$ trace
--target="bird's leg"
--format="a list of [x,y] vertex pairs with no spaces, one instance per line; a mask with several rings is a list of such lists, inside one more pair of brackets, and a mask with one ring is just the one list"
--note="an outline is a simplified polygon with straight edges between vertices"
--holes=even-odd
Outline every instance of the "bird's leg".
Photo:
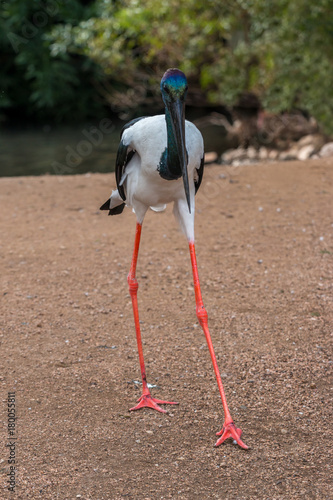
[[242,431],[236,427],[233,421],[228,407],[224,390],[211,338],[208,327],[208,315],[203,304],[197,266],[194,242],[189,241],[189,246],[192,266],[196,305],[196,312],[197,316],[205,335],[212,361],[218,386],[220,393],[225,417],[225,421],[222,430],[216,434],[221,436],[215,444],[216,447],[223,443],[226,439],[230,437],[234,439],[241,448],[248,449],[248,446],[244,444],[240,438]]
[[132,302],[134,318],[136,333],[139,357],[142,380],[143,390],[142,396],[138,399],[138,404],[129,410],[136,410],[144,407],[148,407],[164,413],[166,413],[166,411],[158,406],[160,404],[177,404],[179,403],[165,401],[156,399],[151,396],[147,383],[144,359],[142,345],[137,298],[138,283],[136,277],[136,268],[141,234],[142,224],[137,223],[134,250],[130,271],[127,278]]

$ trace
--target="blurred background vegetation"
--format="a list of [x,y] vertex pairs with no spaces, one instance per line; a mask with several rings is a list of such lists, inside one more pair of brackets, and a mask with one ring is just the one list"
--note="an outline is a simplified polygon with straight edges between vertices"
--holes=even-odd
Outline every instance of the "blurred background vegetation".
[[118,116],[122,121],[138,115],[160,112],[162,104],[159,91],[159,80],[167,67],[179,67],[187,74],[190,89],[187,104],[203,113],[222,106],[227,110],[236,105],[242,95],[252,93],[257,96],[264,109],[275,113],[299,109],[316,118],[326,132],[333,133],[333,0],[318,0],[314,3],[307,0],[277,0],[270,2],[263,0],[146,0],[28,0],[0,1],[0,120],[5,124],[51,124],[78,123],[104,116]]
[[22,119],[67,121],[83,119],[99,115],[107,103],[120,113],[160,107],[159,81],[166,68],[176,66],[186,73],[190,82],[189,104],[233,105],[242,93],[252,91],[259,97],[264,108],[277,112],[299,107],[311,114],[332,132],[333,90],[333,0],[318,0],[314,3],[307,0],[277,0],[273,2],[262,0],[171,0],[167,2],[156,0],[69,0],[63,1],[12,0],[1,2],[0,29],[1,69],[0,76],[0,107],[3,115]]

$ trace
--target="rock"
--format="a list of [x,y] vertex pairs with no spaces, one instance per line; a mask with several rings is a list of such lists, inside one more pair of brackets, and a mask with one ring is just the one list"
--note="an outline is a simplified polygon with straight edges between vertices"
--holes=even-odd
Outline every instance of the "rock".
[[247,154],[247,150],[243,148],[238,148],[236,149],[232,149],[227,151],[222,155],[222,159],[223,163],[231,164],[233,161],[238,160],[243,160],[247,159],[248,155]]
[[232,165],[232,166],[237,167],[245,165],[247,165],[253,161],[251,160],[250,160],[247,158],[243,160],[233,160]]
[[333,142],[330,142],[326,144],[320,149],[319,156],[322,157],[329,157],[333,156]]
[[258,154],[256,150],[253,146],[249,146],[247,150],[247,156],[250,160],[254,160],[258,158]]
[[297,156],[295,150],[286,150],[288,151],[283,151],[279,153],[278,158],[279,160],[284,161],[288,161],[297,159]]
[[[319,158],[317,153],[324,140],[323,136],[319,134],[309,134],[305,136],[297,142],[294,141],[289,143],[289,147],[282,150],[274,149],[269,150],[266,146],[261,146],[259,150],[252,146],[247,147],[249,148],[239,147],[236,149],[229,149],[223,154],[221,159],[224,164],[235,166],[240,166],[248,164],[252,164],[259,161],[267,160],[279,160],[283,161],[294,160],[306,160],[310,158]],[[326,148],[322,148],[325,155],[329,154],[333,156],[333,142]],[[212,155],[213,161],[215,161],[215,156]],[[214,155],[214,153],[209,154]]]
[[258,154],[259,159],[262,160],[266,160],[268,157],[268,151],[266,147],[265,146],[261,146],[263,147],[260,147]]
[[313,144],[309,144],[305,146],[304,146],[298,151],[297,158],[299,160],[304,160],[309,159],[312,154],[314,153],[315,149],[314,145]]
[[298,148],[300,149],[306,146],[311,145],[314,147],[314,153],[316,153],[322,148],[325,143],[325,139],[323,135],[319,134],[308,134],[300,139],[297,143]]
[[299,147],[300,148],[301,148],[308,145],[313,143],[313,139],[314,135],[310,134],[303,136],[297,143]]
[[277,160],[279,155],[279,152],[276,150],[274,149],[270,151],[269,150],[268,157],[271,160]]
[[217,152],[206,152],[204,156],[204,160],[205,164],[214,163],[218,160],[218,156]]
[[297,147],[297,143],[293,143],[293,144],[288,150],[288,152],[291,158],[293,159],[294,157],[297,158],[299,152],[299,148]]
[[226,164],[231,164],[233,159],[233,157],[234,149],[230,149],[226,151],[225,151],[221,157],[222,162]]

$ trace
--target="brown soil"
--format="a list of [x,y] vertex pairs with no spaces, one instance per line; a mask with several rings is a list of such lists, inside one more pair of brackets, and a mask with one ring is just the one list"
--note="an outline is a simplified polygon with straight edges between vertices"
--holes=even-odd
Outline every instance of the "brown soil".
[[[167,407],[168,415],[146,409],[131,413],[127,412],[140,394],[140,377],[132,312],[126,278],[131,258],[136,218],[127,208],[121,216],[109,217],[98,209],[114,185],[114,174],[64,177],[1,178],[2,294],[1,332],[2,442],[1,454],[2,488],[1,498],[44,499],[211,499],[327,499],[333,497],[330,469],[332,462],[332,430],[330,386],[332,370],[333,213],[332,208],[333,180],[332,160],[320,160],[234,167],[208,167],[197,200],[196,227],[197,254],[204,301],[209,314],[209,323],[232,416],[252,450],[245,452],[229,441],[218,448],[212,447],[224,418],[209,354],[196,317],[187,242],[178,229],[170,208],[163,214],[148,213],[144,224],[138,269],[139,299],[148,381],[159,386],[152,391],[156,397],[180,401],[179,407]],[[16,391],[17,424],[16,462],[16,494],[5,490],[8,470],[7,392]]]

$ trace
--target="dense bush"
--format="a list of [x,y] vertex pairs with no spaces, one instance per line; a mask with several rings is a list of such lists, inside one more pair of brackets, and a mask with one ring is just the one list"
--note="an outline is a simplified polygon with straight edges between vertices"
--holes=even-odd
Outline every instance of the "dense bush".
[[50,48],[51,42],[47,36],[54,26],[60,27],[64,30],[69,26],[73,27],[93,14],[93,8],[89,6],[89,2],[80,2],[76,0],[67,0],[61,3],[55,0],[39,1],[12,0],[0,3],[0,58],[1,62],[0,79],[0,111],[24,119],[51,119],[59,121],[74,119],[79,120],[96,114],[101,107],[100,100],[96,98],[96,92],[90,81],[98,78],[99,68],[91,58],[73,53],[63,53],[57,56],[53,55]]
[[[333,132],[333,67],[332,63],[333,41],[333,0],[317,0],[315,4],[302,0],[278,0],[271,2],[260,0],[171,0],[167,2],[159,0],[97,0],[87,5],[74,0],[57,4],[59,11],[28,43],[22,43],[19,52],[14,55],[8,51],[8,32],[20,33],[23,18],[31,20],[39,2],[14,0],[6,5],[0,21],[4,27],[0,43],[7,48],[3,65],[11,72],[1,76],[0,88],[6,90],[1,105],[13,106],[18,102],[33,109],[68,116],[74,104],[80,113],[84,113],[96,94],[119,111],[160,105],[158,82],[166,68],[176,66],[184,70],[190,81],[189,102],[233,105],[242,93],[251,91],[257,94],[266,109],[276,112],[300,108],[315,116],[329,131]],[[23,77],[27,83],[24,89]]]

